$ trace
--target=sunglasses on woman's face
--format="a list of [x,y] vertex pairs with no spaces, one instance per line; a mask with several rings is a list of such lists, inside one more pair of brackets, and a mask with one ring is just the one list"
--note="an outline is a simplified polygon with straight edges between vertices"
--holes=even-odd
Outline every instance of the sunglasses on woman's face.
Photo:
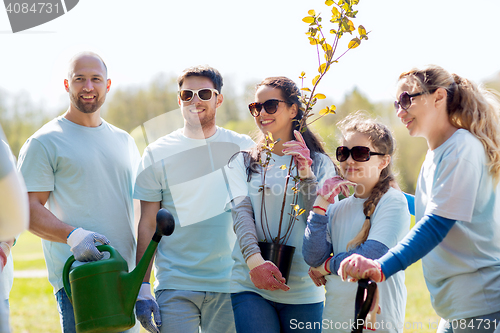
[[269,100],[268,100],[263,103],[259,103],[255,102],[248,105],[250,112],[254,117],[258,117],[263,107],[268,114],[273,114],[277,112],[278,106],[280,102],[287,103],[286,101],[279,100],[275,99],[271,99]]
[[421,95],[425,92],[421,92],[413,94],[409,94],[409,93],[405,91],[399,96],[399,100],[395,101],[394,104],[396,111],[399,111],[399,107],[406,111],[408,110],[412,103],[412,98]]
[[371,152],[368,147],[360,146],[356,146],[350,149],[345,146],[338,146],[336,152],[336,157],[339,162],[343,162],[347,160],[351,154],[354,161],[360,162],[364,162],[370,160],[371,155],[386,155],[382,153]]
[[203,101],[208,101],[212,99],[214,93],[216,94],[220,93],[215,89],[209,88],[204,88],[196,90],[187,89],[183,89],[179,91],[179,96],[182,102],[188,102],[193,99],[196,94],[200,100]]

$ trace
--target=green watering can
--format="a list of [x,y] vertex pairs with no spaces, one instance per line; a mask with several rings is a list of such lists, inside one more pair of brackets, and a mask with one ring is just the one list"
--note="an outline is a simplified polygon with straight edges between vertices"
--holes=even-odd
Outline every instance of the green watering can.
[[160,240],[163,235],[168,236],[173,233],[175,226],[174,218],[168,210],[162,208],[158,212],[156,218],[157,223],[156,230],[149,245],[140,261],[133,271],[129,273],[127,263],[115,249],[108,245],[101,245],[96,247],[101,251],[109,252],[110,258],[92,262],[77,267],[70,271],[71,267],[75,260],[73,255],[68,259],[63,270],[63,278],[64,288],[68,297],[73,305],[75,317],[76,333],[83,333],[119,332],[129,329],[135,325],[134,307],[143,279]]

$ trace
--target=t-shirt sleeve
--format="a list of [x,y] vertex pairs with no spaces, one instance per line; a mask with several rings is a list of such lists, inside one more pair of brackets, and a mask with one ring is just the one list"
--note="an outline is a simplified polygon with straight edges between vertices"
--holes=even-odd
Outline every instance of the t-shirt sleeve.
[[30,138],[22,147],[19,155],[18,166],[19,171],[22,173],[26,186],[28,192],[37,192],[54,191],[54,175],[56,167],[47,150],[40,141],[34,138]]
[[158,202],[162,201],[162,196],[163,190],[160,177],[157,177],[157,170],[161,168],[162,161],[153,161],[151,150],[146,149],[138,169],[136,181],[134,189],[134,198],[140,200],[150,202]]
[[225,209],[228,210],[232,209],[234,205],[238,205],[238,202],[233,202],[234,199],[239,198],[243,198],[249,196],[248,192],[247,179],[246,166],[245,168],[244,155],[246,153],[240,152],[230,160],[228,164],[224,168],[227,181],[228,196],[226,200],[226,204]]
[[480,181],[481,173],[471,161],[453,155],[451,156],[443,156],[436,167],[433,183],[431,196],[425,210],[424,215],[428,215],[432,214],[444,217],[449,219],[470,222],[473,214],[475,201]]

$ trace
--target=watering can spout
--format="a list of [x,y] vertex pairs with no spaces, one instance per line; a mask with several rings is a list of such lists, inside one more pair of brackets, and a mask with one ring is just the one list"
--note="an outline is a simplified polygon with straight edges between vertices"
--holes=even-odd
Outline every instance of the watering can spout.
[[124,294],[125,298],[124,303],[127,307],[127,311],[132,311],[136,301],[143,279],[160,241],[162,236],[170,236],[173,232],[175,228],[175,222],[171,213],[163,208],[158,211],[156,218],[156,230],[149,245],[148,246],[141,259],[137,264],[134,270],[129,273],[124,273],[122,279]]
[[[106,251],[110,254],[109,258],[85,264],[70,270],[75,260],[73,255],[68,259],[63,270],[63,278],[64,288],[74,308],[76,329],[76,333],[107,333],[124,331],[134,326],[135,320],[133,309],[145,274],[162,236],[168,236],[173,233],[175,226],[174,217],[165,209],[160,209],[156,216],[157,224],[155,233],[141,260],[133,271],[129,273],[127,263],[115,249],[108,245],[101,245],[97,247],[100,251]],[[96,301],[96,294],[101,297]]]

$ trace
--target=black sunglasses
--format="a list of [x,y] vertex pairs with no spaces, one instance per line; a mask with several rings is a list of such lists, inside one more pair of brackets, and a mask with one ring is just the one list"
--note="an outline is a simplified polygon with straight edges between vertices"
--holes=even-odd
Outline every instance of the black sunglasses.
[[248,105],[250,112],[254,117],[258,117],[263,107],[268,114],[273,114],[277,112],[278,106],[280,102],[281,102],[289,104],[292,104],[282,100],[273,99],[269,99],[271,100],[268,100],[263,103],[259,103],[255,102]]
[[397,112],[398,111],[400,106],[405,112],[411,106],[412,102],[411,98],[419,96],[425,93],[421,92],[413,94],[410,94],[406,91],[399,95],[399,100],[398,100],[394,102],[394,106]]
[[371,152],[369,148],[364,146],[356,146],[350,149],[345,146],[339,146],[336,150],[336,157],[339,162],[343,162],[347,160],[351,154],[354,161],[360,162],[364,162],[370,160],[371,155],[386,155],[386,154],[374,152]]
[[200,100],[203,101],[208,101],[212,99],[214,93],[216,94],[220,93],[215,89],[209,88],[203,88],[201,89],[195,90],[187,89],[183,89],[179,91],[179,95],[180,99],[184,102],[188,102],[192,100],[196,94]]

